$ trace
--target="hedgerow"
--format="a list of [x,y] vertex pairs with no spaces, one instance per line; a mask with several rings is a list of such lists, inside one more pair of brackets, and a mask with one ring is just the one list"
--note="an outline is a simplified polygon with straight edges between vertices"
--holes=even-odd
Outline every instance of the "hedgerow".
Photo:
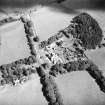
[[63,102],[62,98],[59,92],[56,84],[53,78],[44,72],[44,71],[43,67],[38,67],[37,69],[37,73],[38,73],[40,77],[40,81],[42,85],[42,90],[43,94],[48,102],[48,105],[64,105]]

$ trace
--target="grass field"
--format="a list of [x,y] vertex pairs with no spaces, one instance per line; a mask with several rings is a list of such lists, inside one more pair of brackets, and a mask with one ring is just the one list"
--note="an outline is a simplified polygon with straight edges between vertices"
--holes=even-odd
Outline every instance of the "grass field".
[[40,41],[46,40],[50,37],[55,34],[62,29],[63,29],[69,25],[70,23],[70,21],[74,15],[72,13],[71,15],[59,13],[53,12],[55,11],[51,12],[48,8],[44,8],[40,10],[35,13],[34,12],[31,16],[35,26],[36,31],[37,29],[37,34],[39,35]]
[[63,98],[64,102],[65,105],[105,105],[105,94],[101,92],[93,79],[89,76],[87,72],[73,72],[69,74],[65,74],[61,76],[58,76],[55,80],[58,86],[58,88]]
[[1,27],[0,28],[0,36],[1,40],[0,53],[0,65],[10,63],[16,60],[27,57],[30,55],[28,46],[27,44],[27,40],[25,36],[24,27],[23,29],[23,24],[19,22],[12,22],[14,23],[10,23]]
[[27,82],[23,85],[22,86],[12,87],[8,86],[3,89],[0,93],[0,105],[47,105],[47,102],[43,96],[43,92],[42,94],[41,89],[42,85],[40,84],[40,80],[37,74],[34,75],[33,74],[31,78],[33,78]]
[[86,51],[86,54],[90,60],[91,59],[96,65],[98,65],[99,68],[104,72],[105,72],[105,48],[100,48],[102,49],[98,49],[91,51]]

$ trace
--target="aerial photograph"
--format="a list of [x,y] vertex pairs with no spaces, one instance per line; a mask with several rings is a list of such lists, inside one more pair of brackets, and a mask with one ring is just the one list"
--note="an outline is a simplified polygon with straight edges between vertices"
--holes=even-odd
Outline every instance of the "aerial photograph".
[[105,0],[0,0],[0,105],[105,105]]

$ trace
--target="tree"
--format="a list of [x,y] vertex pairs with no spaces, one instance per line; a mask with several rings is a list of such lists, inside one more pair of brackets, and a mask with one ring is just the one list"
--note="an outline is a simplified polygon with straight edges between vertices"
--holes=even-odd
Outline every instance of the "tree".
[[55,35],[56,39],[57,40],[58,40],[63,37],[64,34],[62,32],[62,30],[60,31]]
[[10,22],[14,20],[12,17],[8,17],[10,18],[6,18],[5,21],[6,22]]
[[49,74],[52,75],[56,77],[58,73],[60,74],[64,74],[66,72],[64,68],[64,64],[60,63],[59,64],[57,63],[51,67],[50,70]]
[[31,45],[30,48],[32,56],[36,56],[36,51],[33,45]]
[[64,41],[58,41],[60,42],[56,42],[57,47],[58,46],[62,46],[63,42]]
[[31,72],[32,73],[36,73],[36,69],[34,69],[30,68]]
[[27,64],[29,64],[29,65],[33,63],[34,63],[33,57],[31,56],[29,56],[27,60]]
[[47,63],[43,63],[42,66],[44,69],[48,69],[49,68],[49,64]]
[[27,35],[31,36],[29,37],[34,36],[34,33],[32,28],[28,28],[27,32],[26,30]]
[[28,21],[25,17],[21,16],[20,18],[23,23],[26,23]]
[[0,83],[2,86],[6,84],[6,80],[4,79],[3,78],[0,82]]
[[69,34],[67,33],[63,30],[61,32],[63,33],[66,38],[70,38]]
[[47,41],[48,45],[49,45],[55,41],[57,40],[55,34],[53,37],[52,35],[49,39],[48,37],[48,43]]
[[32,56],[33,62],[33,63],[37,62],[37,60],[36,56]]
[[71,61],[73,62],[69,62],[65,64],[64,63],[64,68],[68,71],[66,72],[77,71],[78,69],[78,67],[79,65],[77,61]]
[[86,13],[81,13],[81,14],[73,18],[72,23],[75,24],[75,28],[73,28],[73,31],[75,32],[72,33],[74,37],[80,39],[82,42],[82,46],[86,48],[87,49],[95,49],[97,45],[99,45],[101,43],[103,36],[102,30],[99,25],[97,21],[88,14]]
[[42,78],[43,76],[44,78],[46,74],[45,73],[43,68],[39,66],[40,67],[36,67],[36,68],[38,75]]
[[25,68],[23,68],[23,74],[24,76],[28,76],[29,75],[29,71]]
[[48,45],[47,41],[43,41],[39,44],[39,48],[43,48]]
[[90,65],[88,60],[79,60],[77,61],[78,63],[78,69],[79,71],[87,69]]
[[32,21],[27,21],[27,23],[28,27],[32,27],[33,25]]
[[32,39],[36,42],[39,42],[39,37],[37,36]]

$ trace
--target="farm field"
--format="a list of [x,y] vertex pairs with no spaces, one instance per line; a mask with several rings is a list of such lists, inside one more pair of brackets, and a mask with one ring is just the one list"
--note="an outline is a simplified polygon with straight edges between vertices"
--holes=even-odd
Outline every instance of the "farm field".
[[47,105],[47,102],[43,96],[43,93],[41,91],[41,87],[42,87],[40,83],[40,79],[36,73],[35,75],[33,75],[31,76],[31,80],[30,80],[22,85],[14,87],[8,86],[3,89],[1,88],[2,91],[0,91],[0,104],[3,105],[36,105],[34,104],[39,105]]
[[0,53],[0,65],[5,64],[7,64],[22,58],[28,57],[30,55],[29,50],[27,43],[27,39],[26,39],[24,30],[23,25],[22,23],[18,22],[12,22],[14,23],[10,23],[5,25],[1,27],[0,28],[0,36],[1,40]]
[[102,49],[98,49],[91,51],[86,51],[86,55],[97,65],[99,66],[100,70],[103,70],[101,71],[105,72],[104,68],[105,70],[105,48],[100,48]]
[[48,9],[50,8],[43,8],[41,9],[40,10],[35,12],[31,14],[31,18],[34,24],[35,28],[36,31],[40,39],[40,41],[46,40],[53,35],[54,35],[59,31],[63,29],[69,25],[70,24],[70,20],[73,19],[71,18],[77,14],[73,15],[75,14],[69,14],[71,15],[59,13],[52,11],[52,12]]
[[65,105],[104,105],[105,103],[105,94],[100,91],[97,85],[93,79],[91,78],[87,72],[83,72],[83,71],[81,72],[74,72],[67,74],[61,75],[63,76],[57,76],[59,77],[55,78],[55,83],[56,81],[59,90],[63,98],[64,102]]

